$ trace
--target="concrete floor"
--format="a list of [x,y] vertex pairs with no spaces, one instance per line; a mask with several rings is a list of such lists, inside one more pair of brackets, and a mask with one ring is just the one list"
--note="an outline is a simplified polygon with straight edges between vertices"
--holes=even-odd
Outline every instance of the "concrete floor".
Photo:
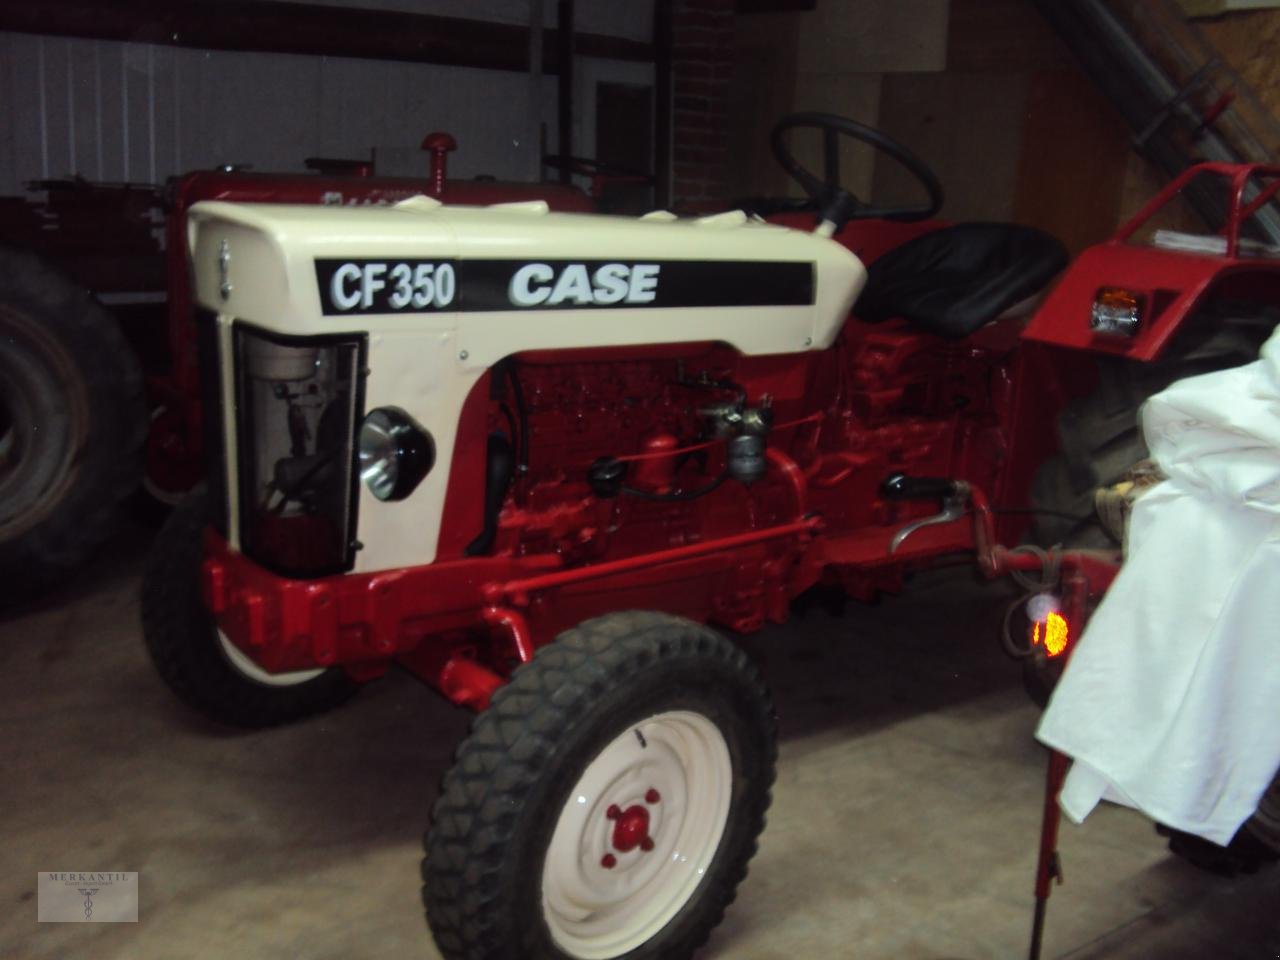
[[[142,651],[135,597],[147,533],[133,530],[67,594],[0,615],[0,823],[4,824],[0,901],[0,958],[119,960],[286,957],[305,960],[437,958],[422,921],[417,880],[421,832],[440,777],[470,718],[406,676],[394,674],[334,714],[286,729],[244,734],[218,729],[180,708],[155,677]],[[767,669],[782,721],[781,758],[768,829],[738,899],[701,958],[966,958],[1025,956],[1045,759],[1031,738],[1037,716],[995,640],[1003,593],[958,569],[919,577],[906,595],[872,607],[849,606],[842,617],[818,608],[748,641]],[[1232,881],[1199,872],[1167,854],[1148,821],[1130,811],[1105,807],[1081,827],[1066,826],[1061,844],[1066,881],[1050,902],[1045,957],[1098,958],[1270,958],[1280,956],[1280,868]],[[140,870],[141,916],[138,924],[37,924],[33,877],[40,870]]]

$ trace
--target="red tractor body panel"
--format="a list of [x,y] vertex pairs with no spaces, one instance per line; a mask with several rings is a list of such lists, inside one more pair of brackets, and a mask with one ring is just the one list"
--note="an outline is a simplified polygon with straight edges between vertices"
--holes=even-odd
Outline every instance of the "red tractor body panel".
[[[1248,260],[1135,246],[1113,240],[1084,250],[1046,300],[1023,335],[1030,341],[1147,361],[1160,357],[1183,322],[1211,296],[1247,299],[1280,292],[1280,261]],[[1093,333],[1089,326],[1089,313],[1100,289],[1119,287],[1139,295],[1149,311],[1139,332],[1133,339]]]
[[[225,631],[266,669],[278,671],[339,663],[362,675],[396,659],[444,690],[443,670],[459,658],[491,669],[515,648],[540,645],[587,617],[622,608],[662,610],[746,633],[785,619],[791,599],[821,580],[837,584],[859,599],[900,588],[903,572],[947,554],[972,552],[976,545],[968,521],[923,528],[892,554],[889,541],[904,525],[936,511],[928,501],[887,501],[878,490],[881,479],[893,472],[961,478],[997,497],[1024,498],[1029,476],[1008,453],[1006,437],[1018,427],[1014,409],[1019,365],[1039,362],[1017,349],[1017,321],[994,324],[966,342],[948,342],[893,324],[874,327],[848,321],[842,350],[751,359],[709,344],[637,352],[522,356],[520,376],[529,400],[530,432],[538,439],[528,473],[503,511],[492,557],[467,557],[464,550],[483,523],[484,441],[494,427],[490,377],[481,378],[463,408],[436,562],[397,570],[299,581],[269,573],[210,535],[205,572],[207,601]],[[586,466],[604,449],[650,467],[650,483],[678,477],[690,456],[723,457],[721,444],[649,447],[642,440],[659,432],[689,435],[689,398],[666,388],[679,360],[722,369],[752,397],[770,393],[776,414],[768,452],[771,473],[747,494],[736,486],[684,503],[601,500],[581,480]],[[845,379],[854,413],[842,416],[825,408],[821,398]],[[597,406],[595,398],[614,394],[653,397],[649,404]],[[1026,517],[1006,517],[1000,535],[1015,537]],[[843,373],[833,365],[839,354],[848,355]],[[1039,430],[1041,444],[1052,444],[1052,431]]]
[[[1280,187],[1280,166],[1203,164],[1188,169],[1157,195],[1109,240],[1082,252],[1039,308],[1024,335],[1026,339],[1050,345],[1149,361],[1160,357],[1181,325],[1209,296],[1274,301],[1280,293],[1280,252],[1242,238],[1241,230]],[[1216,234],[1186,237],[1202,243],[1203,251],[1186,251],[1159,245],[1135,245],[1131,240],[1188,188],[1202,179],[1226,180],[1232,201],[1223,228]],[[1144,307],[1138,334],[1130,337],[1094,333],[1089,324],[1090,312],[1101,289],[1119,287],[1139,297]]]

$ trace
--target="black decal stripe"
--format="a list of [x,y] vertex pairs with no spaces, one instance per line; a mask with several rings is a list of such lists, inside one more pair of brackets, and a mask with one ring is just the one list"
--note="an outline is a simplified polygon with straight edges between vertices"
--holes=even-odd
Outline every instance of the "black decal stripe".
[[[536,261],[472,260],[459,262],[459,285],[463,310],[478,311],[568,309],[620,309],[727,306],[804,305],[813,303],[813,264],[806,262],[558,260]],[[509,286],[514,273],[531,262],[546,263],[558,278],[566,267],[576,264],[584,266],[589,276],[602,266],[618,262],[629,268],[641,263],[656,264],[659,268],[652,301],[636,303],[579,304],[569,300],[556,304],[544,303],[533,306],[517,306],[509,298]]]
[[[615,310],[619,309],[812,305],[815,297],[815,266],[812,262],[652,260],[409,260],[389,258],[385,259],[316,259],[315,266],[321,304],[324,315],[352,315],[390,313],[478,312],[560,310]],[[638,264],[656,264],[659,268],[652,301],[644,302],[621,302],[608,304],[565,302],[521,307],[508,299],[511,279],[519,269],[532,263],[546,263],[558,278],[566,267],[576,264],[584,266],[589,276],[605,264],[621,264],[629,270]],[[389,274],[401,262],[414,269],[421,264],[452,264],[458,287],[451,303],[444,307],[394,309],[388,300],[392,287]],[[367,264],[386,264],[387,271],[381,276],[387,286],[374,294],[371,306],[342,309],[330,297],[333,274],[346,263],[363,270]],[[358,282],[349,285],[350,291],[358,287]]]

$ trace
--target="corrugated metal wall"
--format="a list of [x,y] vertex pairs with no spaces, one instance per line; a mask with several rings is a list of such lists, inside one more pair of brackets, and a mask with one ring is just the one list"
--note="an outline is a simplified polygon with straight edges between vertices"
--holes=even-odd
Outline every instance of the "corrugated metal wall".
[[[531,0],[277,0],[281,2],[316,3],[329,6],[391,10],[527,25],[530,18]],[[578,0],[575,7],[575,26],[577,30],[646,41],[650,39],[653,19],[653,0]],[[556,0],[543,0],[544,26],[554,27],[557,19]],[[219,0],[200,0],[200,2],[215,3]]]
[[[452,157],[451,173],[521,179],[529,177],[537,146],[526,143],[529,80],[522,74],[420,64],[289,55],[190,50],[152,45],[0,33],[0,169],[0,193],[17,193],[26,180],[79,175],[92,180],[158,182],[182,170],[224,163],[250,164],[263,170],[301,170],[304,156],[365,157],[376,147],[381,173],[411,173],[425,169],[425,157],[416,150],[424,134],[445,129],[459,138],[460,150]],[[539,113],[554,127],[554,80],[543,82]]]
[[[381,174],[423,173],[428,162],[417,146],[430,130],[449,130],[461,146],[450,158],[450,175],[526,180],[535,176],[540,145],[528,142],[530,110],[545,122],[548,151],[556,149],[555,77],[543,78],[538,104],[531,103],[529,77],[519,73],[423,64],[311,56],[195,50],[152,45],[0,32],[0,194],[18,194],[27,180],[78,175],[90,180],[156,183],[185,170],[227,163],[246,164],[260,170],[298,171],[307,156],[365,158],[375,149]],[[575,153],[594,153],[594,83],[599,80],[652,83],[651,65],[583,59],[575,73]],[[579,28],[625,36],[638,34],[651,17],[650,2],[585,5]],[[489,0],[466,8],[470,15],[512,20],[528,15],[527,0]],[[433,4],[430,11],[459,16],[464,11]]]

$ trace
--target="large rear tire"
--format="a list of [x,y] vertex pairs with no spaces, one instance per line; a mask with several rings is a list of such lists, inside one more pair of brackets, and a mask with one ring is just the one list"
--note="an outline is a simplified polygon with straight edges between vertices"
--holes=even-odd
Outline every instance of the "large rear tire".
[[1098,522],[1094,509],[1094,491],[1118,482],[1130,467],[1149,456],[1139,423],[1139,409],[1146,400],[1178,380],[1256,361],[1259,348],[1280,321],[1280,309],[1223,303],[1204,308],[1181,329],[1163,357],[1149,364],[1120,358],[1099,358],[1097,389],[1066,406],[1058,420],[1060,453],[1042,464],[1034,477],[1031,498],[1039,513],[1033,527],[1033,539],[1045,546],[1056,543],[1081,547],[1115,546]]
[[209,517],[207,495],[200,489],[174,508],[155,540],[143,582],[141,605],[145,645],[161,678],[185,704],[217,722],[236,727],[259,728],[281,724],[330,709],[347,700],[358,687],[340,668],[268,675],[221,634],[201,597],[200,573],[203,557],[203,532]]
[[771,703],[758,672],[736,645],[706,627],[672,616],[650,612],[624,612],[587,621],[544,648],[500,690],[459,749],[434,809],[423,866],[425,914],[446,960],[678,960],[690,957],[707,938],[733,899],[763,828],[776,756],[776,730]]
[[14,595],[51,585],[78,565],[111,534],[121,504],[139,484],[146,419],[139,366],[113,319],[90,295],[36,256],[19,250],[0,249],[0,579]]

